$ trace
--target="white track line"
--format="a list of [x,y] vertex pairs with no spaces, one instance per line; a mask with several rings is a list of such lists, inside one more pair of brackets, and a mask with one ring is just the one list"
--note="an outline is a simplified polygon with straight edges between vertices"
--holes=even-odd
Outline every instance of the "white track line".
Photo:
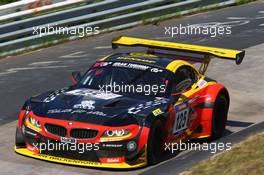
[[112,46],[97,46],[99,47],[95,47],[92,49],[112,49]]
[[0,72],[0,76],[6,75],[9,74],[16,73],[20,71],[31,70],[46,69],[52,69],[61,68],[65,68],[69,66],[46,66],[44,67],[30,67],[16,68],[12,68],[8,69],[4,72]]
[[44,62],[34,62],[27,65],[37,66],[36,65],[38,66],[39,65],[45,65],[49,64],[58,63],[62,61],[46,61]]
[[228,17],[226,19],[234,20],[238,20],[249,19],[246,17]]
[[77,51],[79,52],[75,52],[65,55],[59,57],[61,58],[79,58],[88,56],[90,54],[83,52],[85,51]]

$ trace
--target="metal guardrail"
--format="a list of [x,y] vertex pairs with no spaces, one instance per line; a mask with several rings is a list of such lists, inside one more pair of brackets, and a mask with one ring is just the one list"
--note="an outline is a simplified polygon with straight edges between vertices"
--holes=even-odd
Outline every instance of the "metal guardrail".
[[0,6],[0,16],[6,15],[29,9],[31,9],[37,6],[38,7],[43,6],[49,4],[54,4],[52,3],[59,1],[57,0],[46,0],[42,1],[38,0],[21,0],[19,1],[15,1],[17,2],[10,3],[3,5]]
[[[19,21],[1,25],[0,28],[0,34],[6,34],[12,31],[16,32],[18,30],[24,29],[31,28],[31,31],[33,31],[32,27],[37,26],[44,26],[49,24],[51,26],[55,24],[58,25],[74,25],[74,23],[78,23],[92,21],[103,18],[107,18],[107,15],[109,15],[113,14],[118,11],[120,12],[123,9],[119,9],[129,6],[126,10],[132,7],[128,5],[133,5],[133,4],[140,7],[140,3],[139,5],[135,4],[136,2],[137,1],[125,0],[108,0],[100,3],[92,4],[81,7],[76,8],[62,11],[49,14],[41,16],[34,17],[27,19]],[[139,3],[143,0],[137,0]],[[0,43],[2,38],[3,37],[0,37]],[[160,3],[163,0],[159,0]],[[153,3],[157,1],[155,0],[154,0]]]
[[150,21],[158,20],[164,16],[169,17],[185,14],[200,10],[203,8],[211,8],[217,6],[223,6],[235,4],[237,0],[185,0],[187,1],[163,0],[107,0],[101,2],[53,13],[13,22],[6,24],[0,25],[0,57],[9,54],[39,47],[49,44],[58,42],[66,37],[71,40],[79,37],[75,35],[73,36],[70,35],[66,36],[58,36],[54,33],[44,33],[41,38],[37,35],[33,35],[34,27],[61,26],[81,28],[88,27],[99,27],[101,32],[103,32],[130,27]]
[[28,15],[32,15],[37,13],[54,9],[67,6],[87,1],[85,0],[23,0],[16,2],[0,6],[0,22],[3,21],[10,20]]
[[28,4],[34,3],[38,0],[24,0],[22,1],[18,1],[16,2],[3,5],[0,6],[0,16],[8,14],[18,12],[16,11],[21,11],[21,9],[28,9],[26,8],[30,5]]

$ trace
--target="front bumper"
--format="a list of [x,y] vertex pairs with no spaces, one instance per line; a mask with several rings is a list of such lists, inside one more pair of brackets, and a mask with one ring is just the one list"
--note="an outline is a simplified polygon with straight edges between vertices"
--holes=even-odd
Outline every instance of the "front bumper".
[[[64,121],[49,119],[41,120],[41,118],[37,119],[42,122],[42,127],[46,123],[58,123],[63,126],[69,131],[73,128],[77,128],[81,126],[89,128],[95,128],[99,130],[99,134],[94,139],[88,140],[75,139],[77,144],[94,144],[98,143],[99,150],[88,151],[84,153],[75,152],[79,150],[70,150],[58,150],[52,151],[46,150],[42,153],[39,148],[34,145],[43,143],[46,144],[49,142],[54,143],[61,143],[61,137],[53,135],[48,132],[43,127],[41,131],[37,131],[25,122],[24,129],[23,131],[22,122],[18,125],[18,131],[21,136],[23,144],[17,144],[16,142],[15,152],[19,154],[34,158],[53,162],[73,165],[90,167],[113,168],[123,169],[130,168],[136,168],[144,166],[147,164],[146,152],[147,142],[147,136],[150,128],[143,127],[138,131],[132,133],[132,135],[128,138],[114,141],[106,140],[102,140],[100,136],[101,136],[106,127],[102,126],[98,126],[87,124],[73,122],[72,128],[66,125],[69,122]],[[132,141],[137,144],[137,149],[128,151],[127,144]],[[70,139],[69,133],[66,138]],[[126,126],[126,128],[130,126]]]
[[34,158],[52,162],[65,164],[78,166],[89,167],[107,168],[122,169],[126,169],[143,167],[147,165],[146,156],[146,145],[144,149],[145,149],[144,154],[142,154],[142,156],[135,161],[130,163],[125,162],[119,163],[106,163],[96,162],[81,160],[71,159],[67,158],[59,157],[43,154],[39,154],[31,151],[26,148],[19,148],[15,146],[15,152],[22,155]]

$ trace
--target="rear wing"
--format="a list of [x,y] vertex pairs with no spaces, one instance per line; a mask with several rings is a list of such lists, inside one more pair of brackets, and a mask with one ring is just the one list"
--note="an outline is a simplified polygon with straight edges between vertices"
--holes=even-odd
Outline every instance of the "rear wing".
[[167,50],[170,51],[178,51],[182,52],[198,54],[204,56],[201,58],[195,58],[198,59],[202,59],[201,62],[205,62],[209,59],[214,58],[214,57],[224,59],[231,60],[235,61],[237,65],[241,64],[245,55],[245,51],[227,49],[210,47],[196,45],[184,44],[179,43],[162,41],[146,39],[128,37],[124,36],[119,36],[121,37],[114,38],[112,41],[112,48],[115,49],[120,45],[121,46],[129,46],[133,47],[138,46],[145,47],[153,49]]

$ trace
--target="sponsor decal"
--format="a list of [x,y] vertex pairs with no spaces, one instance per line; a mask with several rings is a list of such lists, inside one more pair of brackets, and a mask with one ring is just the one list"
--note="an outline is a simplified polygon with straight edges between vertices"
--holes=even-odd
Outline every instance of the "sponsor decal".
[[190,120],[190,107],[186,104],[188,103],[183,103],[185,104],[175,105],[175,113],[176,111],[175,119],[173,127],[173,132],[174,136],[176,134],[182,133],[181,132],[188,128],[188,124]]
[[163,72],[163,70],[158,68],[151,68],[150,71],[155,73],[162,72]]
[[197,84],[199,88],[203,88],[207,83],[208,82],[203,79],[200,79],[197,83]]
[[83,101],[79,104],[74,105],[73,108],[82,109],[93,110],[95,108],[94,105],[95,101],[90,100],[86,100],[84,101]]
[[47,111],[47,114],[51,114],[62,113],[68,113],[72,112],[72,109],[51,109]]
[[117,157],[119,158],[106,158],[106,162],[109,163],[118,163],[123,161],[123,158]]
[[73,114],[77,113],[81,114],[85,114],[90,115],[88,114],[101,116],[106,116],[106,114],[100,111],[88,111],[80,109],[76,109],[78,110],[72,110],[71,114],[72,113]]
[[123,144],[116,144],[108,143],[110,144],[106,143],[104,143],[103,142],[102,147],[107,148],[119,148],[123,147]]
[[47,103],[52,101],[59,95],[63,93],[67,90],[69,89],[67,88],[64,88],[57,90],[48,95],[43,101],[43,102]]
[[156,99],[152,101],[149,101],[145,103],[140,104],[134,107],[132,107],[128,109],[128,113],[132,114],[136,114],[145,109],[146,109],[157,106],[162,104],[166,104],[170,101],[168,99],[162,98],[160,99]]
[[99,166],[103,164],[99,162],[84,161],[84,160],[69,159],[60,157],[51,156],[43,154],[37,154],[34,156],[38,156],[41,159],[45,159],[47,160],[59,162],[63,162],[71,164],[86,165],[95,166]]
[[156,109],[153,111],[152,112],[154,116],[157,116],[163,113],[163,110],[162,112],[160,108],[159,108],[157,109]]
[[148,63],[156,63],[156,61],[154,60],[150,60],[134,57],[118,57],[115,59],[120,60],[127,60],[136,61]]
[[72,95],[86,96],[90,96],[96,98],[107,100],[119,97],[123,96],[122,95],[111,93],[107,93],[99,91],[100,90],[87,89],[81,88],[83,89],[78,89],[66,92],[65,94]]
[[93,67],[104,67],[112,64],[112,62],[98,62],[94,64]]
[[106,116],[106,114],[100,111],[88,111],[84,109],[51,109],[47,111],[47,114],[60,114],[64,113],[79,114],[88,114],[102,116]]
[[181,104],[177,106],[178,110],[182,110],[186,108],[187,108],[187,104],[185,103],[183,104]]
[[76,139],[72,138],[61,137],[61,142],[66,143],[76,143]]
[[128,68],[140,70],[145,70],[151,67],[149,67],[149,66],[137,64],[130,63],[116,62],[113,64],[113,67],[119,67]]

